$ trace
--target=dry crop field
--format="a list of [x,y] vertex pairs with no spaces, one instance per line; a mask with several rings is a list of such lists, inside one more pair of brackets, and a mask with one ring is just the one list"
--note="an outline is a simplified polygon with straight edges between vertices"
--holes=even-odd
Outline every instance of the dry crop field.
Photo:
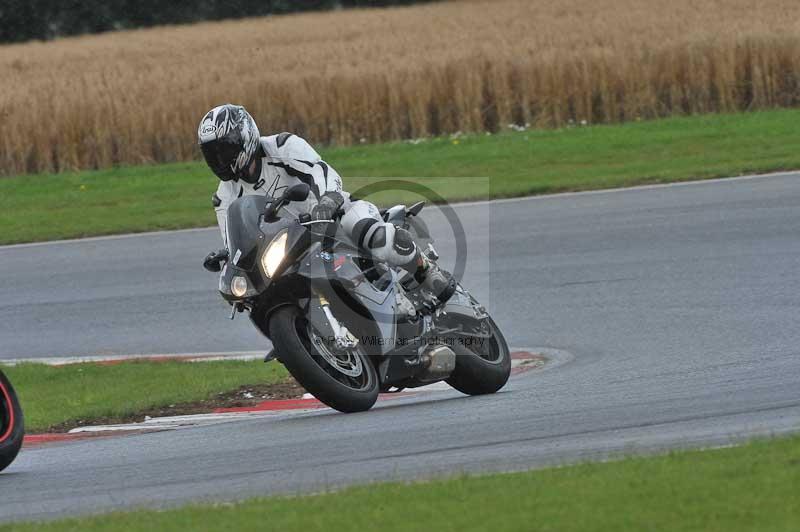
[[634,120],[679,114],[742,110],[796,105],[800,99],[800,3],[795,0],[457,0],[411,7],[304,14],[141,30],[0,47],[0,175],[182,160],[198,157],[194,141],[196,123],[210,106],[227,101],[245,103],[265,131],[294,130],[316,143],[341,144],[418,137],[458,131],[499,130],[513,123],[552,128],[572,121],[594,123]]

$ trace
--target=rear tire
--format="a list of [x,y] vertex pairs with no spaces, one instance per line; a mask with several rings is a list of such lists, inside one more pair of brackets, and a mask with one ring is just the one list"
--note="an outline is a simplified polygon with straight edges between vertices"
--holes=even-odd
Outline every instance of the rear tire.
[[24,425],[23,414],[15,391],[2,371],[0,371],[0,472],[9,466],[16,457],[22,445],[24,436]]
[[472,395],[479,395],[495,393],[503,387],[509,379],[511,368],[511,360],[510,351],[505,339],[496,324],[491,318],[487,318],[491,337],[485,340],[482,347],[469,348],[460,342],[455,342],[452,348],[456,355],[456,368],[446,382],[455,389],[465,394]]
[[[327,405],[341,412],[351,413],[369,410],[376,402],[379,391],[379,383],[377,373],[370,359],[359,346],[351,355],[357,366],[358,376],[348,377],[327,361],[322,351],[323,347],[315,344],[317,338],[310,338],[308,322],[296,307],[285,307],[276,311],[270,319],[269,328],[271,338],[281,361],[297,381],[310,393]],[[330,357],[330,352],[325,353]]]

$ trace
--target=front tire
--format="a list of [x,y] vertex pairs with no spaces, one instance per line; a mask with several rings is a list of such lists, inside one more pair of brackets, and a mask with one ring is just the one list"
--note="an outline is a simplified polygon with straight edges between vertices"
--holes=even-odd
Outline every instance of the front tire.
[[501,389],[508,381],[511,369],[511,360],[510,351],[504,337],[496,324],[491,318],[486,318],[490,337],[485,339],[481,345],[474,344],[468,347],[463,338],[453,344],[453,349],[456,353],[456,368],[446,382],[455,389],[467,395],[479,395],[495,393]]
[[22,411],[14,389],[2,371],[0,371],[0,472],[9,466],[16,457],[22,445],[24,436],[24,424]]
[[281,361],[297,381],[309,392],[322,402],[340,412],[351,413],[369,410],[376,402],[379,391],[379,383],[377,373],[372,363],[362,348],[357,346],[353,352],[337,357],[327,346],[321,336],[315,336],[315,332],[306,319],[296,307],[285,307],[276,311],[270,320],[269,327],[270,335]]

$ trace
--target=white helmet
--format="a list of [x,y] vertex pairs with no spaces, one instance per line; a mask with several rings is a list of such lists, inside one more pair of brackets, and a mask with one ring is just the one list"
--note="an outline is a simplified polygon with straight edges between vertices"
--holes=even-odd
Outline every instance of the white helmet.
[[225,104],[214,108],[207,113],[201,121],[198,130],[198,138],[201,150],[207,163],[216,176],[222,181],[237,180],[241,179],[248,182],[257,182],[258,173],[252,178],[248,168],[255,158],[258,150],[260,135],[254,120],[244,107],[231,104]]

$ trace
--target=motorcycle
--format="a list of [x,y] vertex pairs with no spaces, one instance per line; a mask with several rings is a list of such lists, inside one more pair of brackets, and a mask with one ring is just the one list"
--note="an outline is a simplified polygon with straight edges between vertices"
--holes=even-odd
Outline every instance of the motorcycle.
[[24,434],[23,414],[15,391],[4,373],[0,369],[0,472],[10,465],[16,457],[22,445]]
[[[440,309],[435,296],[419,286],[410,274],[367,256],[342,232],[336,220],[313,220],[308,212],[292,212],[291,206],[307,200],[310,187],[302,183],[287,189],[280,198],[250,195],[239,198],[230,205],[227,216],[228,258],[219,276],[219,292],[232,305],[231,320],[239,312],[247,311],[254,326],[273,342],[274,349],[266,358],[276,358],[306,390],[331,408],[347,413],[369,410],[376,402],[379,392],[394,392],[442,381],[468,395],[495,393],[507,383],[511,367],[509,348],[498,326],[480,303],[459,284],[453,297]],[[419,215],[424,201],[407,208],[401,204],[381,212],[385,221],[407,228],[430,260],[438,260],[431,236]]]

